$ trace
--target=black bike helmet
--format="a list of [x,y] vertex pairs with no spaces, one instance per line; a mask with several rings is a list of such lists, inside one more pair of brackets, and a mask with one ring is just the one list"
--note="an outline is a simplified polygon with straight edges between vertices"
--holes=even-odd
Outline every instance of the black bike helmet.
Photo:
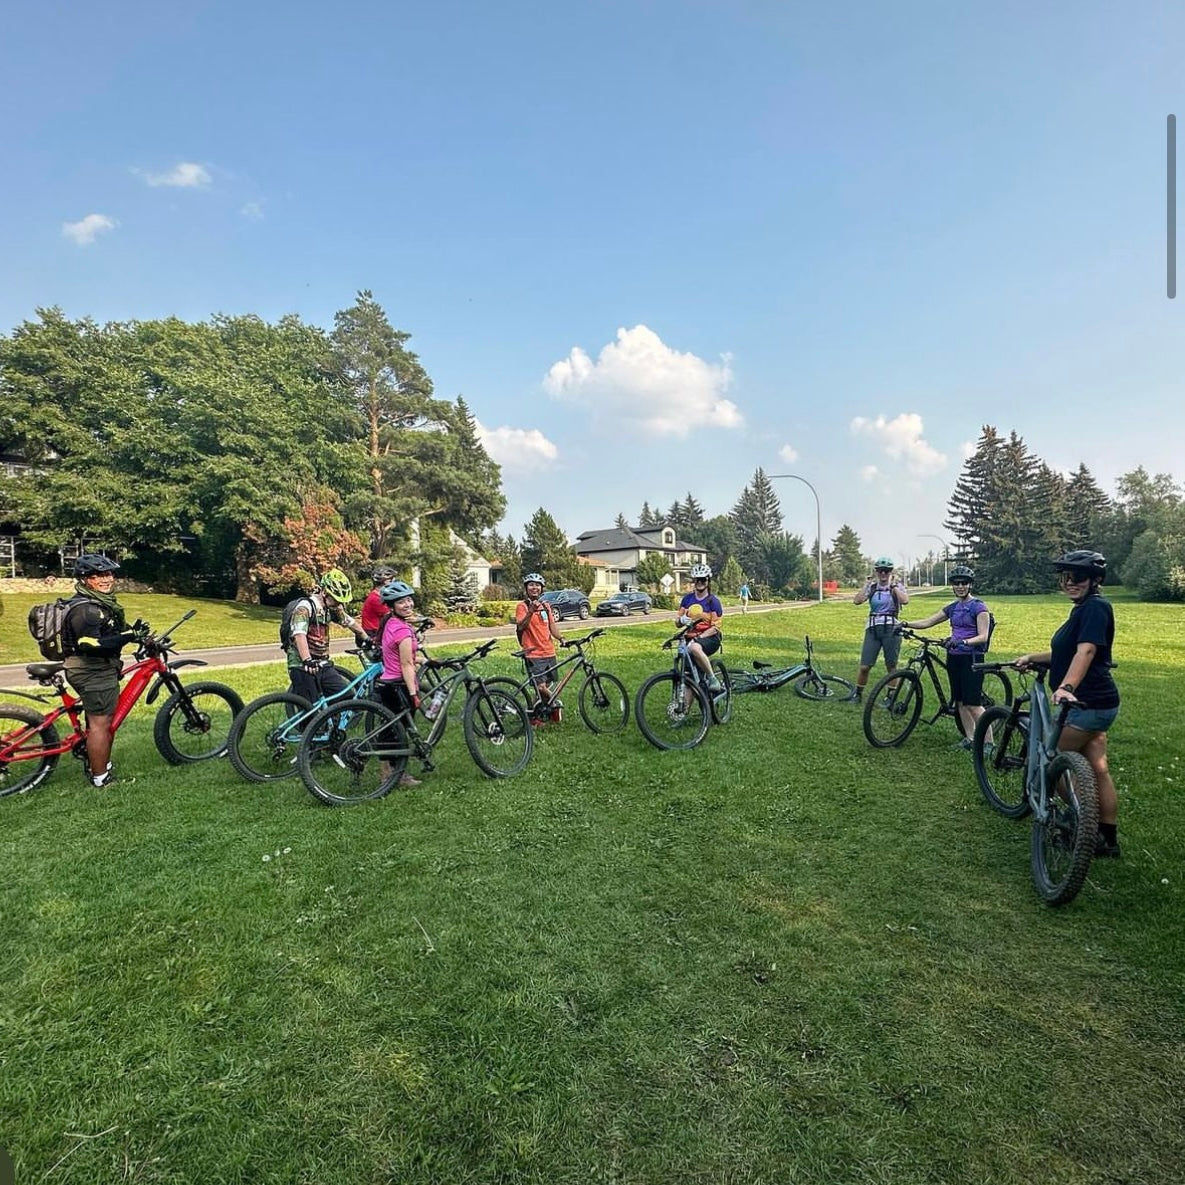
[[75,563],[74,574],[77,579],[84,579],[89,577],[119,570],[120,565],[106,556],[98,554],[84,554],[79,556]]
[[975,571],[965,564],[958,564],[949,571],[948,582],[953,584],[958,581],[965,581],[973,583],[975,579]]
[[372,571],[372,581],[373,585],[378,586],[386,583],[396,577],[397,573],[394,569],[386,565],[379,565]]
[[1053,568],[1057,572],[1066,571],[1083,574],[1102,583],[1105,579],[1107,570],[1107,560],[1102,553],[1088,549],[1075,549],[1067,552],[1054,562]]

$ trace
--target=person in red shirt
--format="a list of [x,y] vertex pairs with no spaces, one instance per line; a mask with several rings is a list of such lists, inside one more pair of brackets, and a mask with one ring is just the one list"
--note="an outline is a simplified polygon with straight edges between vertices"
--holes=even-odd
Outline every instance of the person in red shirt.
[[556,626],[552,606],[541,599],[545,586],[542,575],[532,572],[524,577],[524,598],[516,607],[515,617],[517,636],[524,653],[525,664],[539,694],[542,714],[534,717],[532,723],[543,723],[549,718],[557,724],[562,720],[562,705],[559,700],[552,700],[552,685],[557,673],[555,641],[563,638]]
[[395,578],[396,574],[389,566],[379,565],[372,573],[372,589],[363,602],[360,615],[360,624],[363,630],[372,641],[377,641],[380,626],[389,609],[380,596],[380,587]]

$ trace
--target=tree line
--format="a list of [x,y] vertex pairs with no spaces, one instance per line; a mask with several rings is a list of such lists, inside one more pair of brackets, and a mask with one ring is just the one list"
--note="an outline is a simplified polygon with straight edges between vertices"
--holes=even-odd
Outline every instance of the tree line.
[[101,324],[45,309],[0,340],[0,449],[32,466],[32,476],[0,482],[0,529],[52,558],[65,540],[117,549],[131,575],[170,587],[248,601],[296,587],[330,564],[359,568],[382,559],[403,570],[416,565],[443,592],[461,561],[452,534],[471,540],[500,520],[505,508],[500,469],[484,450],[465,399],[439,399],[405,332],[395,329],[370,292],[362,291],[351,307],[336,313],[332,333],[288,315],[272,325],[257,316],[218,316],[193,324],[174,318]]
[[958,554],[974,564],[979,585],[997,593],[1029,593],[1053,588],[1052,559],[1068,550],[1084,546],[1107,555],[1110,581],[1133,587],[1142,600],[1185,601],[1185,494],[1168,473],[1151,475],[1141,466],[1119,478],[1114,498],[1104,493],[1084,463],[1066,477],[1032,452],[1015,430],[1005,438],[994,427],[985,426],[954,487],[945,524],[958,540]]

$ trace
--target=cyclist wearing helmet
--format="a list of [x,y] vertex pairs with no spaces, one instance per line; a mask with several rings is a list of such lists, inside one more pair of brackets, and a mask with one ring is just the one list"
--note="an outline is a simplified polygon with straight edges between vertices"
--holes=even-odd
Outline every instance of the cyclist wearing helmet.
[[393,569],[385,565],[380,565],[372,572],[372,589],[363,602],[360,614],[360,623],[364,631],[371,640],[377,639],[378,631],[383,619],[389,611],[380,597],[380,588],[395,578],[397,574]]
[[95,787],[104,787],[114,780],[110,758],[112,743],[111,720],[118,702],[122,647],[142,637],[148,630],[139,622],[128,629],[125,612],[113,595],[117,563],[102,555],[84,553],[75,563],[76,586],[63,622],[62,641],[66,679],[82,701],[87,720],[86,743],[90,780]]
[[869,602],[869,612],[856,682],[856,702],[860,701],[871,670],[879,654],[883,652],[886,671],[891,672],[896,669],[902,641],[897,630],[900,608],[909,603],[909,595],[904,585],[893,578],[893,561],[888,556],[880,556],[875,563],[875,575],[869,578],[853,600],[856,606]]
[[946,620],[950,622],[951,634],[946,644],[948,651],[947,668],[952,703],[957,703],[964,734],[959,746],[970,750],[976,722],[983,712],[982,697],[983,673],[971,670],[974,662],[981,661],[988,645],[991,626],[990,612],[982,600],[971,595],[976,573],[967,565],[959,564],[950,571],[949,580],[956,599],[929,617],[914,622],[902,621],[902,626],[911,629],[927,629]]
[[[689,573],[693,588],[681,600],[678,624],[689,628],[684,636],[688,655],[706,679],[708,689],[714,693],[722,690],[719,680],[712,671],[710,659],[721,647],[722,637],[719,622],[723,614],[722,602],[711,591],[712,568],[704,562],[691,566]],[[698,605],[698,613],[689,612]]]
[[543,576],[535,571],[523,577],[524,597],[516,606],[515,617],[517,635],[528,672],[538,691],[543,715],[533,716],[532,724],[543,723],[548,716],[555,724],[562,721],[562,705],[558,700],[551,702],[552,684],[557,674],[555,641],[562,640],[562,635],[556,626],[552,607],[541,599],[545,584]]
[[[418,664],[420,660],[419,641],[411,623],[415,615],[414,590],[402,580],[390,580],[377,591],[381,602],[389,611],[383,620],[379,635],[383,669],[376,686],[382,703],[396,713],[417,710],[420,704]],[[409,787],[419,785],[420,781],[404,771],[399,780],[400,786]]]
[[329,623],[334,621],[352,631],[360,644],[366,644],[369,640],[358,622],[345,611],[352,597],[352,586],[347,576],[339,568],[331,568],[323,574],[318,585],[294,607],[290,620],[291,643],[287,651],[288,672],[293,692],[313,702],[323,695],[330,696],[342,690],[349,681],[343,672],[331,663],[329,657]]
[[1121,855],[1117,835],[1117,796],[1107,759],[1107,732],[1119,714],[1120,694],[1110,671],[1115,627],[1112,606],[1099,592],[1106,575],[1107,559],[1098,551],[1077,548],[1064,554],[1053,564],[1062,591],[1074,602],[1067,621],[1053,634],[1049,651],[1022,655],[1016,662],[1022,669],[1034,662],[1050,663],[1049,685],[1053,704],[1073,703],[1059,741],[1059,749],[1080,752],[1087,758],[1095,775],[1100,807],[1099,835],[1096,856],[1116,858]]

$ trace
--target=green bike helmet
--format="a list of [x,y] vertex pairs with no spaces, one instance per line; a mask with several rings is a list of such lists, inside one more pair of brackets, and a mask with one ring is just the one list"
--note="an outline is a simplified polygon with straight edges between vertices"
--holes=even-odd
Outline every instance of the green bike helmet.
[[331,568],[322,575],[319,586],[321,591],[343,605],[349,603],[352,599],[352,586],[350,580],[340,568]]
[[891,571],[894,567],[894,562],[890,557],[884,556],[875,559],[874,568],[878,570],[886,569]]

